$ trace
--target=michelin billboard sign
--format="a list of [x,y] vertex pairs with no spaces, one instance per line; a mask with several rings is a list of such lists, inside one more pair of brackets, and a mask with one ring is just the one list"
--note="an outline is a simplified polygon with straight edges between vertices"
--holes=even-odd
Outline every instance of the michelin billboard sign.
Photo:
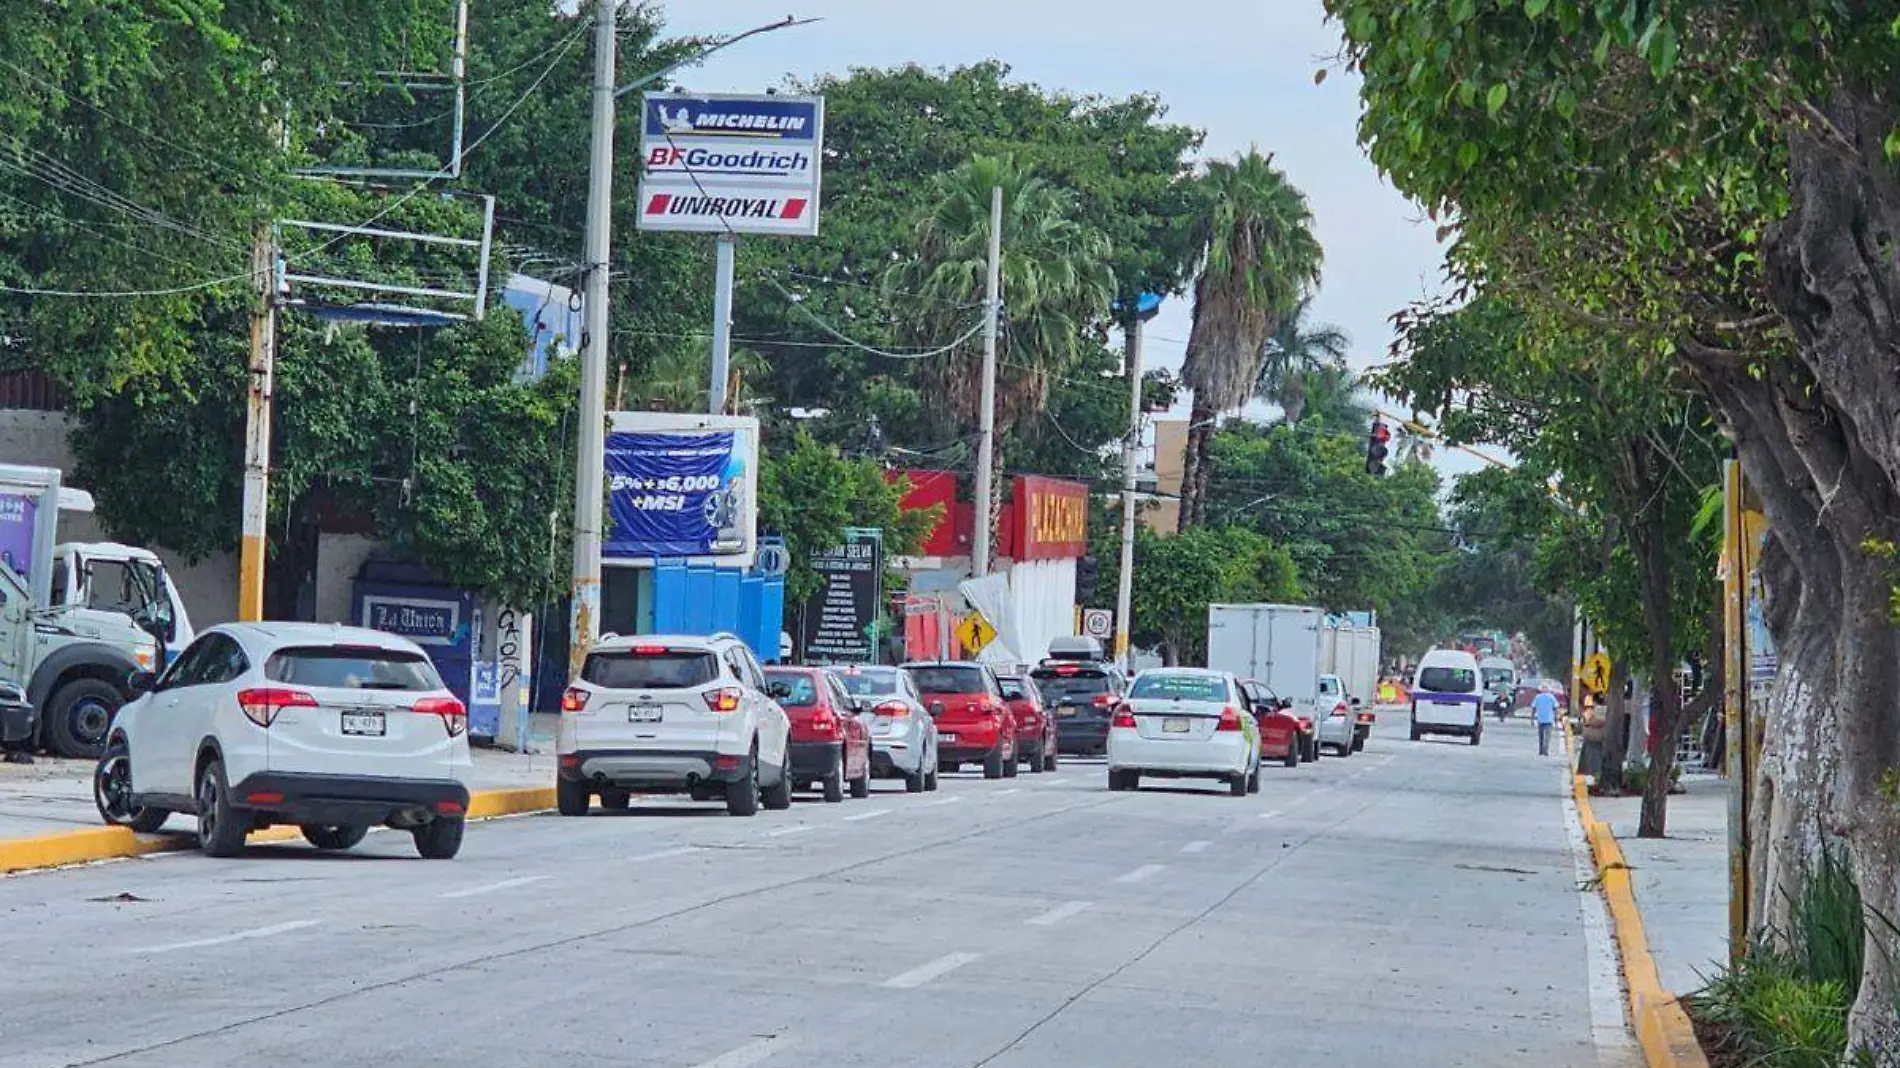
[[644,98],[639,228],[654,231],[815,236],[818,230],[823,120],[822,97],[722,95],[687,96],[669,93],[647,93]]

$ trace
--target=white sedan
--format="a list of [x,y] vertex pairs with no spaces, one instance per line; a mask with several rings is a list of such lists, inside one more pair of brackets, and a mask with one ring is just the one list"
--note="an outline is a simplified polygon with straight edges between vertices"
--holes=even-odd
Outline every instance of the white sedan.
[[1136,790],[1143,776],[1158,778],[1209,778],[1226,782],[1235,797],[1258,791],[1260,756],[1258,729],[1251,705],[1237,679],[1231,673],[1191,668],[1159,668],[1139,673],[1111,721],[1107,744],[1110,790]]

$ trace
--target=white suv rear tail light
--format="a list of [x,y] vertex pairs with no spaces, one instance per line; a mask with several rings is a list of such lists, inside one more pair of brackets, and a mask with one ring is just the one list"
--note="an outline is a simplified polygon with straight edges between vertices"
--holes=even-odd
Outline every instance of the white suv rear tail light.
[[561,712],[566,713],[575,713],[585,709],[590,695],[588,691],[579,687],[570,686],[564,692],[561,699]]
[[245,716],[258,726],[268,728],[285,707],[317,707],[318,703],[312,695],[300,691],[278,687],[263,687],[243,690],[236,697]]
[[413,706],[413,711],[420,714],[441,716],[446,731],[451,738],[459,736],[466,732],[468,724],[466,709],[459,699],[452,697],[427,697],[419,699]]
[[741,687],[723,687],[718,689],[706,691],[703,695],[705,702],[710,710],[717,713],[726,713],[735,712],[740,709],[744,691]]

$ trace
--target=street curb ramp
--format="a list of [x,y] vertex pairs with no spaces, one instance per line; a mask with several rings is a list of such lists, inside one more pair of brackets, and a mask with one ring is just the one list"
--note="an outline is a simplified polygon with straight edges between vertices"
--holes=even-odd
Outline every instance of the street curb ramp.
[[1585,776],[1573,774],[1572,783],[1576,806],[1592,851],[1599,886],[1611,918],[1627,995],[1630,1024],[1648,1068],[1710,1068],[1679,998],[1663,989],[1631,885],[1628,865],[1609,824],[1596,820],[1590,804]]
[[[196,835],[173,833],[139,835],[127,828],[103,826],[0,841],[0,875],[197,848]],[[473,791],[467,813],[468,819],[479,820],[552,809],[556,801],[553,787],[524,787]],[[301,839],[301,830],[292,826],[278,826],[251,833],[246,844],[258,844]]]

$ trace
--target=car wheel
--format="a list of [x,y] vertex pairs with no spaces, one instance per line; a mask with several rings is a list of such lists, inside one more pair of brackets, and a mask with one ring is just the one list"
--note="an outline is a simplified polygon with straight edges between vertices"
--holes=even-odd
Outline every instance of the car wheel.
[[1362,752],[1365,747],[1367,738],[1363,737],[1355,737],[1351,747],[1353,752]]
[[1012,753],[1009,758],[1004,761],[1003,768],[1003,778],[1016,778],[1020,770],[1021,764],[1019,753]]
[[243,848],[248,831],[247,813],[231,804],[228,785],[221,761],[214,759],[206,763],[200,774],[196,797],[199,839],[202,851],[212,857],[228,857],[237,855]]
[[348,850],[361,842],[368,834],[368,827],[357,825],[302,825],[300,829],[306,840],[318,849],[329,851],[337,851]]
[[125,826],[139,833],[154,833],[163,826],[170,814],[167,810],[148,806],[136,807],[131,806],[132,788],[128,747],[122,738],[113,741],[106,749],[95,769],[94,782],[95,805],[108,825]]
[[1044,769],[1042,747],[1040,742],[1035,748],[1029,751],[1025,759],[1026,768],[1033,774],[1041,773]]
[[1108,773],[1108,787],[1111,792],[1119,792],[1125,790],[1126,788],[1122,774],[1118,771],[1111,769]]
[[557,780],[557,808],[560,815],[567,817],[578,817],[587,815],[590,804],[590,791],[584,782],[562,778]]
[[80,678],[58,688],[44,711],[48,745],[57,755],[72,758],[96,758],[102,755],[109,728],[123,702],[123,694],[114,686],[98,679]]
[[1295,768],[1299,766],[1300,760],[1299,747],[1296,745],[1289,745],[1287,752],[1282,759],[1283,766],[1290,768]]
[[823,800],[828,803],[840,802],[844,799],[845,785],[843,766],[844,758],[841,754],[831,770],[822,781],[822,792]]
[[867,755],[863,773],[859,778],[851,781],[850,788],[851,796],[856,799],[866,798],[870,795],[871,775],[868,755]]
[[924,788],[926,792],[934,792],[938,790],[939,786],[938,774],[934,769],[925,773]]
[[923,770],[903,773],[906,793],[920,793],[928,789],[930,774]]
[[1261,774],[1259,766],[1257,765],[1247,778],[1247,792],[1250,794],[1257,794],[1260,792],[1261,784],[1260,778]]
[[1480,745],[1481,739],[1481,732],[1474,732],[1470,737],[1470,745],[1474,747]]
[[1228,781],[1230,796],[1245,797],[1248,793],[1248,776],[1243,772],[1229,777]]
[[1058,753],[1055,746],[1045,743],[1044,752],[1044,771],[1053,772],[1059,769]]
[[1355,746],[1349,742],[1335,746],[1336,754],[1342,758],[1349,758],[1356,750]]
[[425,860],[449,860],[456,856],[462,843],[465,825],[464,819],[439,817],[411,831],[418,854]]
[[1420,741],[1422,737],[1421,730],[1415,725],[1410,728],[1409,739],[1414,742]]
[[790,808],[792,804],[792,782],[790,776],[789,757],[787,766],[781,768],[777,781],[769,787],[763,787],[760,791],[761,803],[765,809],[773,811],[782,811]]
[[739,780],[726,784],[726,803],[730,816],[751,817],[758,813],[761,797],[758,768],[758,753],[755,745],[748,762],[748,773]]
[[631,795],[627,789],[610,788],[600,791],[600,798],[603,808],[616,811],[625,811],[630,807]]
[[984,779],[1001,779],[1004,775],[1004,760],[1002,748],[1000,744],[993,752],[986,756],[982,765]]

